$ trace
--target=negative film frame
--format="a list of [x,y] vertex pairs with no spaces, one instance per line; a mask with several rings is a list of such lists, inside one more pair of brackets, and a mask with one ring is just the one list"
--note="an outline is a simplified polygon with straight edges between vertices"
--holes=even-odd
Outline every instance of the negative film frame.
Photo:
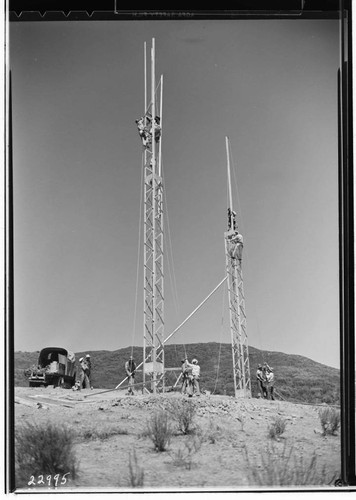
[[[338,73],[338,128],[339,248],[340,349],[341,438],[341,475],[334,486],[356,486],[355,442],[355,352],[354,329],[354,243],[353,157],[352,64],[352,0],[270,0],[266,2],[259,0],[238,1],[238,10],[121,10],[119,0],[50,0],[8,0],[6,7],[6,23],[27,22],[125,20],[163,20],[244,19],[298,19],[340,19],[340,65]],[[10,64],[6,64],[6,75],[5,87],[6,97],[6,119],[5,218],[5,389],[8,396],[5,405],[6,450],[5,457],[5,493],[12,493],[15,489],[14,458],[14,362],[13,357],[14,343],[13,218],[12,134],[11,85]]]

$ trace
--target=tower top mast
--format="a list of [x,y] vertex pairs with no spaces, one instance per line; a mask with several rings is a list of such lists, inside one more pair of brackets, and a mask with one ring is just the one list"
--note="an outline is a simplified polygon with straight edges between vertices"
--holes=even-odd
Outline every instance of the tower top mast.
[[227,136],[225,137],[226,147],[227,167],[228,187],[229,194],[228,207],[233,211],[232,191],[231,184],[231,178],[230,159],[230,155],[229,140]]

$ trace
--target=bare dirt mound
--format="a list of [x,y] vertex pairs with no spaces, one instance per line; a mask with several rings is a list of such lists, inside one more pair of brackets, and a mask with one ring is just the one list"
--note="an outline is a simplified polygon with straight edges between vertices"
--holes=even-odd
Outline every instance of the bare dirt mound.
[[[340,470],[340,440],[338,434],[322,436],[319,415],[320,407],[259,399],[237,399],[226,396],[206,396],[187,398],[176,393],[154,396],[126,396],[123,391],[106,392],[85,390],[78,392],[61,389],[16,387],[15,392],[15,429],[27,422],[43,425],[49,422],[66,425],[75,431],[74,449],[79,462],[77,478],[65,484],[77,491],[92,489],[96,491],[132,490],[136,480],[145,490],[179,491],[184,490],[234,490],[263,488],[271,485],[280,486],[287,481],[298,481],[306,486],[326,486],[336,478]],[[185,436],[178,427],[171,411],[170,420],[173,433],[166,451],[156,451],[147,431],[147,423],[154,414],[161,410],[170,410],[173,403],[184,400],[195,407],[190,432]],[[271,439],[268,428],[274,423],[276,418],[285,423],[285,430],[278,439]],[[18,486],[34,489],[34,485],[23,484]]]

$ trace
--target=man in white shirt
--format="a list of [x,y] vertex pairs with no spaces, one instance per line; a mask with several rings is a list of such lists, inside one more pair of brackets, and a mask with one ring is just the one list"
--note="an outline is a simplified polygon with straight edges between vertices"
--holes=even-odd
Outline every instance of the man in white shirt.
[[[200,375],[200,366],[198,365],[198,361],[197,359],[193,359],[191,365],[188,361],[187,363],[188,367],[192,369],[193,385],[193,390],[196,395],[196,396],[200,396],[200,389],[199,385]],[[193,394],[189,394],[190,398]]]

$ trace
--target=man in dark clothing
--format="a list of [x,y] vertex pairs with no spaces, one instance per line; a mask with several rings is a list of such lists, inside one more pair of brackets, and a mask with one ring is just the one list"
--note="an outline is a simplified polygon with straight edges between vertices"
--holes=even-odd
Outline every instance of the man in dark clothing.
[[130,356],[129,360],[125,363],[125,369],[128,379],[128,384],[129,386],[128,390],[128,394],[134,395],[134,389],[135,377],[136,365],[133,356]]
[[86,362],[82,356],[79,360],[80,372],[80,379],[79,377],[80,383],[80,387],[84,389],[89,389],[90,385],[89,380],[87,373],[88,369],[88,366]]
[[160,122],[160,118],[161,117],[157,116],[155,118],[155,141],[158,143],[161,136],[161,129]]
[[92,382],[91,374],[92,372],[92,367],[90,354],[86,354],[85,360],[88,367],[87,372],[87,374],[89,381],[90,388],[93,389]]
[[265,379],[266,379],[266,385],[267,397],[272,400],[276,399],[274,397],[274,383],[275,381],[273,369],[265,362],[263,367],[263,371]]
[[263,398],[267,398],[268,396],[266,384],[267,380],[266,382],[265,374],[262,368],[262,365],[260,364],[259,363],[258,368],[256,373],[256,377],[258,381],[258,382],[261,392]]
[[182,383],[181,394],[190,393],[190,385],[189,372],[188,361],[186,357],[184,360],[183,358],[181,362],[182,364]]

